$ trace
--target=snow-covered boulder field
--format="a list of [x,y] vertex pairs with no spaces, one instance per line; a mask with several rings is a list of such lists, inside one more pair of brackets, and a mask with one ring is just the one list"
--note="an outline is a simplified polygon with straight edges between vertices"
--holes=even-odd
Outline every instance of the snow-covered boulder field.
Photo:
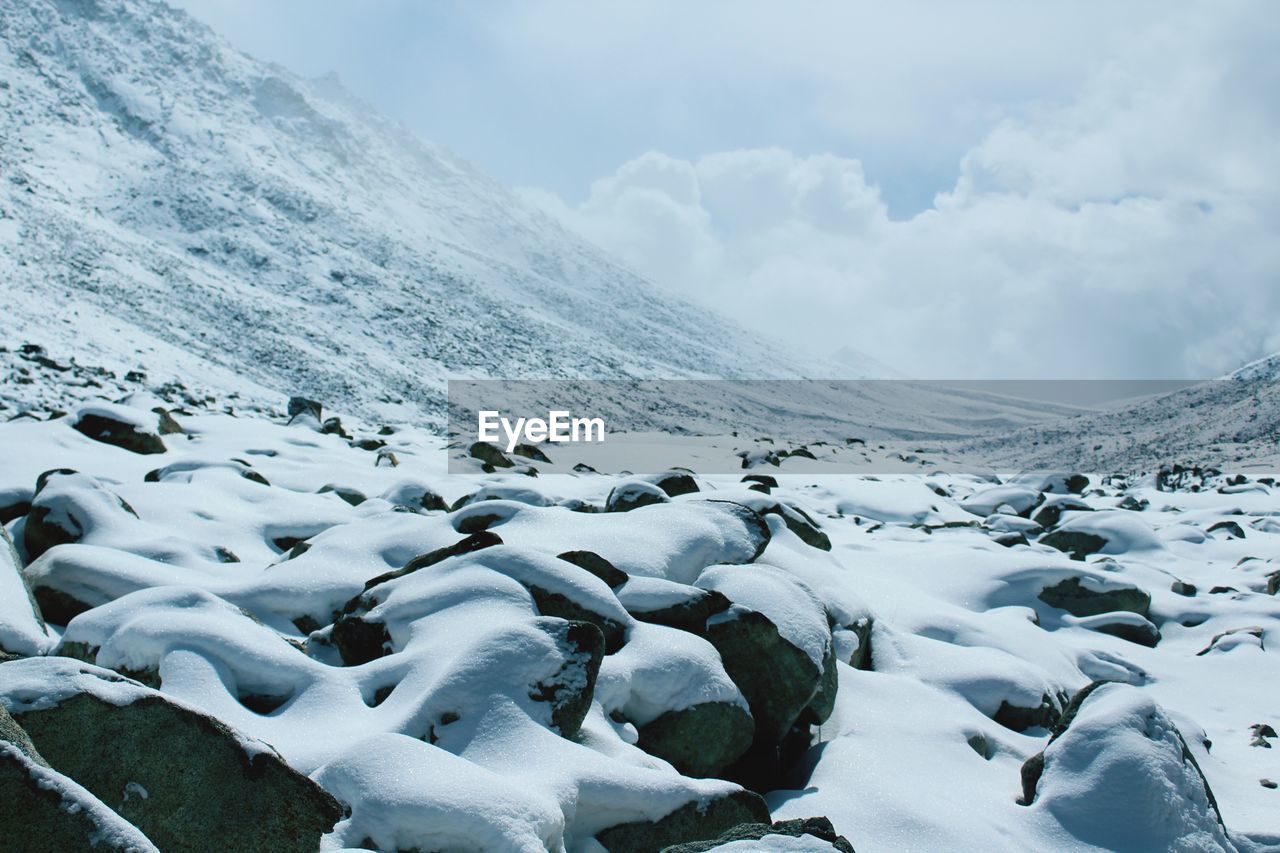
[[1126,476],[1084,471],[1008,477],[963,475],[817,476],[778,466],[734,476],[604,474],[575,466],[572,447],[547,447],[493,473],[446,474],[448,455],[472,453],[412,427],[340,423],[312,401],[296,400],[287,411],[232,413],[214,402],[137,392],[111,401],[90,398],[0,424],[0,848],[34,849],[623,851],[780,850],[1280,850],[1280,670],[1274,640],[1280,627],[1280,493],[1271,479],[1208,471]]

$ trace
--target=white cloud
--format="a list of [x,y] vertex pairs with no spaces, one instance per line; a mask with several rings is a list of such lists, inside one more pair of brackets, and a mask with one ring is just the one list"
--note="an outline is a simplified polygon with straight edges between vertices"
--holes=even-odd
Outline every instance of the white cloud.
[[1070,98],[997,120],[960,160],[955,186],[937,196],[932,207],[905,221],[893,221],[858,160],[830,155],[803,156],[778,148],[731,150],[687,160],[650,151],[593,184],[586,199],[572,206],[545,192],[532,194],[566,222],[655,280],[757,326],[828,351],[849,344],[918,376],[1071,377],[1197,376],[1220,372],[1280,348],[1280,171],[1277,37],[1280,21],[1264,1],[1192,6],[1125,43],[1088,75]]

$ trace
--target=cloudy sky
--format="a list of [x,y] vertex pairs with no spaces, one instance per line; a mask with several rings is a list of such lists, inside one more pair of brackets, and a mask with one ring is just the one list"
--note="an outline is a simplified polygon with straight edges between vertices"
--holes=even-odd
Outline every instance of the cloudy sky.
[[1280,349],[1280,41],[1280,7],[1266,0],[1195,2],[835,2],[511,0],[477,3],[400,0],[180,0],[184,6],[249,52],[312,77],[334,70],[354,92],[499,178],[662,285],[819,353],[849,347],[871,354],[908,375],[926,377],[1194,377],[1214,375]]

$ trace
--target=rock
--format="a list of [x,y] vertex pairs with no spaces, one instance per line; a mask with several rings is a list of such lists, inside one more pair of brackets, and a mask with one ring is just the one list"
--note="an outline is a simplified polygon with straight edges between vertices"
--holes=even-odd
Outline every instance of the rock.
[[[1162,709],[1142,689],[1121,683],[1095,682],[1073,696],[1044,750],[1022,766],[1023,797],[1019,802],[1042,811],[1082,844],[1104,849],[1192,850],[1231,849],[1216,801],[1185,739]],[[1099,814],[1114,815],[1123,819],[1099,820]]]
[[723,594],[732,603],[729,609],[707,620],[705,637],[718,650],[727,673],[742,692],[756,721],[757,743],[779,744],[795,723],[821,723],[831,711],[820,694],[834,698],[835,657],[829,617],[815,594],[783,570],[767,566],[713,566],[704,571],[697,586]]
[[[2,663],[6,691],[0,697],[46,759],[104,801],[114,805],[121,816],[140,829],[163,850],[207,850],[211,838],[223,849],[254,851],[313,851],[341,815],[339,803],[311,780],[292,769],[267,745],[246,739],[220,721],[172,701],[160,693],[105,670],[66,659],[44,658]],[[41,696],[29,704],[19,699],[26,684],[46,684],[52,676],[62,689],[58,694]]]
[[87,790],[13,743],[6,741],[2,722],[0,724],[0,831],[6,849],[28,853],[63,853],[76,850],[149,852],[158,850],[143,833],[114,812]]
[[322,404],[312,399],[299,396],[293,396],[289,398],[287,409],[290,422],[301,416],[313,418],[319,424],[322,420]]
[[1097,615],[1081,623],[1086,627],[1095,631],[1117,637],[1126,641],[1154,648],[1162,638],[1158,628],[1148,619],[1135,613],[1120,612]]
[[1079,499],[1068,495],[1050,497],[1040,506],[1032,516],[1032,520],[1046,529],[1056,527],[1065,512],[1092,512],[1093,508]]
[[1009,532],[996,535],[993,540],[998,544],[1004,547],[1010,548],[1021,545],[1029,545],[1030,543],[1024,534],[1019,532]]
[[520,579],[533,598],[536,607],[540,615],[555,617],[574,622],[585,622],[593,625],[602,633],[604,654],[614,654],[624,645],[626,634],[626,625],[616,620],[587,608],[582,604],[560,593],[550,591],[526,579]]
[[632,616],[641,621],[670,627],[701,635],[706,634],[706,620],[730,607],[730,601],[721,593],[659,579],[636,577],[616,591],[619,601]]
[[833,632],[833,640],[842,633],[850,642],[842,643],[841,648],[848,653],[843,659],[854,669],[869,671],[873,671],[872,644],[872,636],[874,621],[870,616],[864,616],[851,625],[842,626]]
[[1263,639],[1264,629],[1259,626],[1247,626],[1228,630],[1214,636],[1208,646],[1195,654],[1203,656],[1212,652],[1226,651],[1239,645],[1254,645],[1265,650]]
[[1124,499],[1117,505],[1119,509],[1138,512],[1143,511],[1149,507],[1150,503],[1145,499],[1138,499],[1131,495],[1126,495]]
[[[766,843],[772,838],[811,838],[826,842],[831,850],[841,853],[855,853],[852,844],[844,837],[837,834],[830,820],[824,816],[778,821],[770,825],[766,823],[747,823],[734,827],[712,840],[686,843],[665,848],[661,853],[704,853],[735,842],[761,841]],[[805,850],[816,851],[816,847],[804,846]],[[769,849],[767,844],[755,849]]]
[[512,454],[547,464],[553,464],[551,459],[536,445],[525,443],[519,443],[512,449]]
[[[0,702],[0,744],[8,744],[16,747],[18,751],[37,764],[48,767],[48,763],[39,754],[26,731],[21,728],[9,713],[4,705]],[[1,798],[0,802],[5,802]]]
[[430,488],[420,483],[406,481],[393,486],[382,494],[381,498],[396,506],[417,510],[436,511],[448,511],[449,507],[444,498]]
[[1221,521],[1212,525],[1208,528],[1208,532],[1212,533],[1219,530],[1225,531],[1229,537],[1240,539],[1245,538],[1245,533],[1240,524],[1234,521]]
[[741,482],[748,483],[754,483],[763,485],[770,489],[778,487],[778,482],[776,478],[770,475],[762,474],[747,474],[742,477]]
[[440,562],[451,557],[502,544],[501,538],[490,532],[481,532],[467,537],[452,545],[416,557],[399,569],[374,577],[366,582],[362,593],[348,601],[332,627],[331,638],[345,666],[358,666],[384,656],[390,652],[390,637],[386,625],[379,621],[367,618],[367,613],[378,603],[372,594],[376,587]]
[[967,511],[984,518],[994,513],[1002,506],[1010,506],[1017,515],[1027,516],[1041,498],[1041,492],[1019,486],[1006,485],[986,488],[967,497],[960,501],[960,506]]
[[652,476],[641,478],[661,489],[668,497],[675,497],[685,494],[698,493],[700,489],[694,477],[688,472],[677,470],[672,470]]
[[404,576],[452,557],[503,544],[503,540],[497,535],[487,530],[471,534],[451,545],[415,557],[409,561],[400,569],[377,576],[367,581],[364,587],[365,593],[388,581]]
[[514,462],[496,446],[490,443],[477,441],[470,445],[468,452],[470,456],[496,468],[510,468],[516,466]]
[[53,643],[40,608],[22,570],[21,562],[7,529],[0,525],[0,603],[0,653],[22,656],[32,656],[46,653]]
[[329,484],[322,487],[319,491],[319,494],[332,493],[351,506],[357,506],[367,500],[367,496],[358,490],[333,484]]
[[1071,576],[1055,585],[1041,589],[1038,598],[1051,606],[1064,610],[1078,617],[1084,617],[1116,611],[1128,611],[1146,617],[1149,613],[1150,595],[1137,587],[1112,582],[1104,583],[1094,578],[1085,578],[1083,584],[1080,576]]
[[119,447],[138,454],[160,454],[166,452],[166,447],[160,437],[158,418],[154,417],[147,418],[134,410],[121,406],[100,404],[83,408],[72,425],[74,429],[92,439]]
[[109,490],[95,478],[66,469],[42,473],[38,479],[36,493],[23,528],[23,543],[28,559],[32,562],[55,546],[79,541],[94,529],[114,522],[126,514],[136,519],[138,515],[129,504]]
[[538,620],[538,626],[555,640],[564,657],[564,662],[555,675],[531,686],[529,696],[536,701],[544,701],[550,703],[552,724],[564,738],[575,739],[591,706],[596,681],[605,651],[604,637],[596,626],[589,623],[544,618]]
[[26,514],[30,509],[34,492],[28,487],[9,487],[0,489],[0,525],[4,525]]
[[1107,546],[1108,540],[1098,535],[1081,531],[1055,530],[1041,537],[1039,542],[1069,554],[1072,559],[1083,560],[1087,556],[1098,552]]
[[1176,594],[1188,597],[1194,597],[1197,593],[1197,587],[1193,584],[1188,583],[1178,580],[1174,580],[1171,585],[1171,591]]
[[678,844],[712,839],[735,826],[746,823],[769,823],[770,817],[764,802],[758,795],[751,792],[740,790],[702,803],[694,801],[678,808],[656,821],[640,821],[616,825],[596,833],[595,839],[611,853],[651,853]]
[[637,727],[639,738],[637,745],[646,752],[670,762],[682,775],[697,777],[717,776],[741,757],[752,744],[755,724],[751,715],[739,705],[727,702],[705,702],[685,709],[664,713],[645,725]]
[[1060,719],[1067,695],[1055,697],[1046,692],[1041,697],[1040,704],[1034,708],[1023,707],[1011,704],[1007,700],[1003,700],[992,718],[997,723],[1013,731],[1022,732],[1032,728],[1051,729]]
[[587,571],[600,579],[612,588],[620,586],[628,581],[628,575],[615,567],[607,560],[594,552],[578,550],[561,553],[558,558],[571,563]]
[[1070,494],[1080,495],[1088,488],[1090,480],[1086,475],[1073,472],[1049,471],[1034,471],[1019,475],[1010,480],[1010,484],[1025,487],[1041,493],[1057,495]]
[[632,480],[615,486],[610,492],[606,500],[605,512],[626,512],[648,505],[670,502],[669,497],[658,486],[639,480]]
[[339,417],[333,416],[325,419],[321,425],[320,430],[321,434],[336,435],[347,440],[352,439],[345,429]]
[[780,741],[817,692],[823,674],[807,654],[782,637],[776,625],[765,615],[754,610],[730,610],[723,618],[713,619],[706,629],[706,637],[720,653],[726,671],[747,700],[758,731],[770,742]]
[[766,506],[751,506],[762,515],[775,514],[782,518],[789,530],[810,546],[825,551],[830,551],[832,546],[829,538],[820,528],[816,521],[800,508],[783,502],[777,502]]

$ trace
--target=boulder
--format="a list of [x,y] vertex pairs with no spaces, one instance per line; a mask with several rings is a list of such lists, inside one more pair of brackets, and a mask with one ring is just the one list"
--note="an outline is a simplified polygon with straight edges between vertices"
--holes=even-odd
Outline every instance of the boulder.
[[110,851],[137,853],[157,851],[157,847],[139,830],[127,822],[86,789],[50,767],[35,752],[7,739],[3,719],[6,715],[0,710],[0,815],[0,836],[6,849],[28,853],[62,853],[79,850]]
[[1239,522],[1226,520],[1215,523],[1208,528],[1208,532],[1223,531],[1228,537],[1241,539],[1245,538],[1245,533]]
[[585,570],[603,581],[612,588],[625,584],[629,579],[628,575],[615,567],[607,560],[594,552],[581,550],[560,553],[557,558],[567,561]]
[[606,500],[605,507],[605,512],[625,512],[649,505],[669,502],[669,496],[657,486],[650,483],[638,480],[631,480],[615,486],[610,492]]
[[1090,847],[1117,850],[1232,850],[1214,797],[1189,745],[1171,719],[1141,688],[1119,683],[1095,682],[1075,695],[1059,720],[1045,749],[1026,761],[1022,768],[1022,804],[1046,813],[1045,817],[1060,824],[1071,837]]
[[1069,495],[1048,497],[1037,509],[1032,516],[1033,521],[1047,529],[1057,526],[1065,512],[1092,512],[1093,508],[1079,499]]
[[718,592],[655,578],[635,577],[615,591],[619,601],[634,618],[641,621],[670,627],[705,636],[707,619],[729,608],[730,602],[725,596]]
[[515,462],[510,459],[500,448],[490,443],[477,441],[470,445],[468,452],[470,456],[494,468],[510,468],[515,466]]
[[1089,577],[1071,576],[1052,586],[1046,587],[1039,592],[1038,598],[1051,606],[1064,610],[1078,617],[1086,617],[1108,612],[1125,611],[1135,613],[1145,617],[1149,614],[1150,594],[1136,587],[1113,582],[1105,582]]
[[138,454],[158,454],[166,452],[166,447],[160,437],[159,419],[153,415],[147,416],[122,406],[99,405],[81,409],[72,425],[76,430],[94,440],[113,445]]
[[360,491],[356,489],[333,484],[328,484],[319,489],[320,494],[332,493],[351,506],[357,506],[368,499],[366,495]]
[[512,449],[512,454],[536,461],[548,464],[553,464],[551,459],[536,445],[525,443],[519,443]]
[[781,849],[782,838],[804,838],[826,843],[826,845],[808,844],[802,849],[809,851],[828,849],[842,853],[854,853],[854,848],[848,840],[836,832],[830,820],[824,816],[780,821],[775,822],[771,825],[766,823],[747,823],[732,828],[714,839],[671,846],[664,849],[661,853],[705,853],[736,842],[761,841],[761,845],[752,849],[760,850]]
[[1051,729],[1060,719],[1063,707],[1067,701],[1066,693],[1056,697],[1047,692],[1042,695],[1039,705],[1033,708],[1015,705],[1004,699],[991,719],[1012,731],[1022,732],[1032,728]]
[[1161,638],[1160,631],[1151,621],[1138,613],[1119,611],[1112,613],[1104,613],[1081,620],[1081,625],[1095,631],[1117,637],[1127,641],[1153,648],[1157,645]]
[[[68,659],[44,658],[0,663],[0,698],[46,760],[107,803],[164,851],[207,850],[211,838],[222,848],[249,851],[315,851],[321,838],[341,816],[341,807],[331,795],[290,767],[270,746],[247,738],[217,720],[114,673]],[[55,685],[52,692],[46,687],[33,694],[33,685]]]
[[24,515],[30,510],[33,491],[28,487],[7,487],[0,489],[0,525],[4,525]]
[[300,416],[313,418],[319,424],[322,420],[322,404],[314,400],[299,396],[293,396],[289,398],[287,409],[288,415],[291,422]]
[[668,497],[675,497],[685,494],[698,493],[700,489],[694,477],[689,472],[678,470],[671,470],[662,473],[641,478],[662,490]]
[[530,699],[549,703],[552,726],[565,738],[572,739],[576,737],[591,706],[596,681],[605,651],[605,640],[598,628],[590,623],[544,618],[538,620],[538,627],[552,637],[562,653],[563,662],[555,675],[531,685],[529,695]]
[[79,541],[97,527],[109,524],[125,515],[137,518],[137,514],[130,505],[95,478],[65,469],[40,474],[31,509],[26,518],[23,531],[23,544],[29,560],[33,562],[52,547]]
[[637,727],[639,738],[637,744],[645,752],[668,761],[683,775],[697,777],[716,776],[737,761],[751,746],[754,735],[754,721],[751,715],[739,705],[728,702],[704,702],[688,708],[664,713],[648,723]]
[[4,527],[0,526],[0,653],[28,656],[46,653],[52,644],[41,610],[22,571],[22,565],[9,533]]
[[1073,559],[1082,561],[1089,555],[1100,552],[1107,546],[1108,540],[1096,534],[1082,531],[1070,530],[1055,530],[1039,538],[1039,542],[1066,553]]
[[651,853],[678,844],[712,839],[735,826],[746,823],[769,823],[770,819],[767,807],[758,794],[740,790],[704,802],[692,801],[653,821],[638,821],[615,825],[596,833],[595,838],[610,853]]

